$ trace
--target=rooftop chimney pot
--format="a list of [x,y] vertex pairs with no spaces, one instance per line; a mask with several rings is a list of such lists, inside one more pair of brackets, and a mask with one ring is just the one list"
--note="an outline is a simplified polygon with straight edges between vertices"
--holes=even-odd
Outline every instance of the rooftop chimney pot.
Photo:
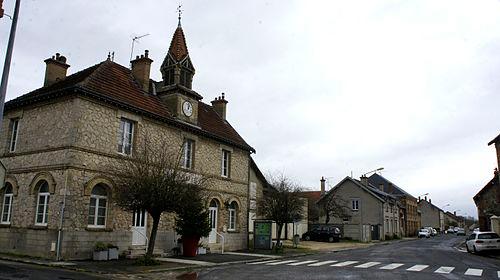
[[46,69],[44,81],[44,86],[48,86],[56,82],[65,78],[67,74],[67,69],[71,66],[66,63],[66,57],[60,55],[60,53],[56,53],[56,55],[43,61],[46,63]]
[[225,120],[226,120],[226,109],[228,101],[224,98],[225,93],[222,93],[221,96],[215,98],[214,101],[211,102],[212,106],[219,116]]
[[320,186],[321,194],[322,196],[325,192],[325,181],[326,181],[323,176],[320,181]]
[[140,55],[142,56],[137,55],[135,60],[131,61],[131,68],[132,74],[139,84],[144,91],[149,92],[150,77],[150,73],[151,63],[154,61],[149,58],[148,57],[148,52],[146,49],[145,54],[146,55]]

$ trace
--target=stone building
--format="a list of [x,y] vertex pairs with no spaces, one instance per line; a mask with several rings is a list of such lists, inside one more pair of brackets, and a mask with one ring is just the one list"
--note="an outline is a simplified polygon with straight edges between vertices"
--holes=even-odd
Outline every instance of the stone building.
[[[94,245],[98,240],[119,246],[120,251],[144,250],[152,221],[143,210],[132,213],[122,211],[113,200],[115,183],[105,168],[129,159],[146,140],[152,145],[164,145],[165,149],[182,149],[182,163],[185,170],[194,174],[202,174],[212,178],[211,197],[207,204],[210,210],[211,234],[204,242],[214,248],[218,248],[224,235],[225,248],[231,250],[242,249],[247,247],[250,156],[254,151],[236,131],[226,118],[227,101],[223,93],[209,104],[202,102],[202,96],[191,88],[195,70],[189,55],[183,30],[179,23],[161,67],[162,81],[150,80],[151,59],[147,50],[131,62],[131,70],[109,59],[66,77],[68,65],[65,57],[58,54],[46,60],[46,69],[44,86],[6,103],[0,146],[1,159],[8,171],[5,185],[0,191],[2,214],[0,226],[0,251],[52,258],[59,252],[64,259],[84,259],[90,257]],[[168,254],[178,237],[173,229],[172,216],[163,215],[155,247]]]
[[398,200],[401,210],[400,220],[403,233],[404,236],[416,236],[417,232],[419,228],[419,224],[417,210],[417,199],[381,175],[375,173],[368,178],[370,184],[377,186],[385,192],[395,196]]
[[[373,240],[384,240],[388,237],[392,238],[394,235],[401,236],[399,220],[399,206],[396,198],[372,185],[368,181],[368,177],[362,177],[360,181],[350,177],[346,177],[330,190],[323,195],[317,203],[320,204],[330,195],[334,195],[343,199],[348,204],[349,212],[349,217],[340,218],[331,216],[329,224],[343,224],[343,236],[365,242]],[[319,222],[324,224],[326,219],[324,214],[320,213]]]
[[500,167],[500,135],[489,142],[488,145],[494,144],[496,150],[497,160],[497,166],[495,170],[493,178],[473,197],[475,203],[478,211],[479,228],[483,231],[492,230],[491,219],[492,216],[500,216],[500,177],[498,171]]

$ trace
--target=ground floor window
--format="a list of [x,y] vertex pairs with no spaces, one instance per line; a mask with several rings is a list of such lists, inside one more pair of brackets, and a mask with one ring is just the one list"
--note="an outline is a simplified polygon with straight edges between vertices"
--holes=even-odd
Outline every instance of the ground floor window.
[[232,230],[232,231],[236,230],[236,214],[237,206],[236,202],[233,201],[229,206],[229,226],[228,230]]
[[107,201],[107,194],[106,187],[101,184],[98,184],[92,189],[89,208],[88,225],[91,227],[105,227],[106,223]]
[[0,223],[5,224],[10,224],[11,220],[12,207],[13,197],[12,186],[8,181],[5,185],[4,191],[4,195],[3,200],[1,218]]
[[44,180],[42,180],[37,184],[38,186],[37,206],[36,209],[36,217],[35,224],[37,225],[46,226],[48,221],[48,207],[50,195],[48,186],[48,182]]

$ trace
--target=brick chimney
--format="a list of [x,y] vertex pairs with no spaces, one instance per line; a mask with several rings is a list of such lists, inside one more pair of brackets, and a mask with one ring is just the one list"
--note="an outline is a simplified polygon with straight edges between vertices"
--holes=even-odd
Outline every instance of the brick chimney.
[[325,193],[325,181],[326,181],[323,176],[320,181],[320,185],[321,195]]
[[219,116],[225,120],[226,120],[226,106],[228,102],[229,101],[225,100],[225,95],[223,92],[220,97],[216,97],[213,101],[211,101],[212,106],[214,109],[219,115]]
[[46,69],[44,82],[44,86],[48,86],[56,82],[65,78],[67,73],[67,69],[71,66],[66,63],[66,57],[59,54],[61,53],[56,53],[56,55],[43,61],[46,63]]
[[151,64],[153,61],[148,56],[150,51],[146,50],[145,51],[144,55],[138,56],[136,56],[136,59],[131,61],[131,68],[132,74],[139,84],[144,91],[149,92],[150,76],[150,70]]
[[367,186],[368,186],[368,177],[367,177],[363,175],[360,179],[362,180],[360,180],[362,184],[362,185]]

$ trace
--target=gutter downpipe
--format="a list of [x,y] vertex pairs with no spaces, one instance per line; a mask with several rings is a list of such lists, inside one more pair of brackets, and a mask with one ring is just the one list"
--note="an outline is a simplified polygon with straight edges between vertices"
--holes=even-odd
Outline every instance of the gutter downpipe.
[[61,245],[63,229],[64,220],[65,206],[66,200],[67,186],[69,169],[67,169],[65,179],[64,192],[63,196],[63,200],[61,203],[61,211],[59,227],[58,231],[57,242],[57,251],[56,260],[59,261],[61,260],[61,250],[62,246]]
[[249,217],[250,209],[250,192],[249,194],[250,188],[250,177],[251,159],[251,151],[248,156],[249,156],[248,161],[247,188],[247,217],[246,221],[247,227],[247,249],[250,248],[250,234],[249,223],[250,215]]

